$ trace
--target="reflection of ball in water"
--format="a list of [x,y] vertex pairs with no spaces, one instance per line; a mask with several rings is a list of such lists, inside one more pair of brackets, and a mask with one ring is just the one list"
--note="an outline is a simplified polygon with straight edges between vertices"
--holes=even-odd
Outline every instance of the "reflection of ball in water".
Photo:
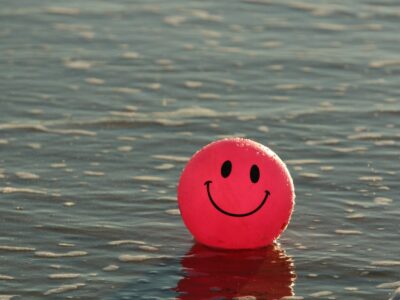
[[182,300],[197,299],[231,299],[235,297],[253,296],[257,299],[280,299],[283,297],[293,295],[293,286],[296,276],[294,272],[293,262],[291,258],[285,255],[285,252],[276,245],[273,245],[266,248],[235,251],[229,251],[217,250],[206,247],[196,243],[189,252],[181,261],[182,268],[185,274],[183,278],[179,281],[175,290],[181,295],[177,298]]
[[285,165],[273,151],[263,145],[247,139],[237,138],[218,140],[206,146],[196,153],[187,164],[181,176],[178,188],[178,200],[181,213],[184,222],[197,241],[212,247],[232,249],[239,249],[263,247],[272,243],[282,232],[288,224],[294,205],[294,186],[290,175]]

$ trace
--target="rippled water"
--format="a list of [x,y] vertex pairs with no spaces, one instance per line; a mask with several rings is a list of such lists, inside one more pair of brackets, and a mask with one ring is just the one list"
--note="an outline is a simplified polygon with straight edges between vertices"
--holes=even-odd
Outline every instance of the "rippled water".
[[[294,295],[291,299],[387,299],[400,284],[399,218],[400,112],[400,24],[400,6],[396,0],[314,1],[266,0],[224,1],[56,1],[2,0],[0,13],[0,299],[229,299],[235,296],[252,296],[258,299],[274,299]],[[238,252],[214,251],[195,244],[180,218],[176,200],[176,184],[185,162],[199,147],[224,136],[245,136],[269,146],[288,164],[296,186],[296,207],[291,223],[277,245],[266,249]]]

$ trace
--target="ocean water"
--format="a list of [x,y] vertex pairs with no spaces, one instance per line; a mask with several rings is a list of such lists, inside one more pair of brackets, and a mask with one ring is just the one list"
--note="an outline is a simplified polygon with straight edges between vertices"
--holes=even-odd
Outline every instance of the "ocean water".
[[[400,165],[400,6],[397,0],[312,1],[276,0],[213,1],[79,0],[63,1],[2,0],[0,10],[0,299],[233,299],[315,299],[389,299],[400,284],[400,203],[399,199]],[[195,243],[181,221],[176,199],[176,187],[182,168],[193,153],[210,142],[226,136],[243,136],[269,146],[287,163],[296,187],[296,207],[290,224],[276,245],[264,249],[236,252],[211,250]]]

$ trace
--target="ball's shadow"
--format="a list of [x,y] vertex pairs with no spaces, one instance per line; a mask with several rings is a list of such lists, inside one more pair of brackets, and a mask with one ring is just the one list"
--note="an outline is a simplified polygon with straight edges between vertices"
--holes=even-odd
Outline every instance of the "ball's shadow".
[[292,258],[286,255],[279,245],[273,245],[266,248],[250,250],[230,251],[218,250],[206,247],[200,244],[196,243],[184,257],[181,261],[182,269],[184,276],[178,283],[174,290],[179,294],[178,299],[186,300],[189,299],[230,299],[241,296],[253,296],[257,299],[279,299],[285,296],[289,296],[294,295],[293,288],[296,277]]

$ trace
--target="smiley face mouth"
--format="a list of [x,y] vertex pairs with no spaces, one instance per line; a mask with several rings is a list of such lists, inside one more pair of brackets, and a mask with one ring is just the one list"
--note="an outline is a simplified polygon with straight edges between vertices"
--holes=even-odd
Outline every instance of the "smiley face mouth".
[[251,215],[255,213],[262,208],[262,207],[266,202],[270,194],[271,193],[267,190],[265,190],[265,195],[261,203],[253,210],[249,212],[240,214],[234,213],[229,212],[224,210],[218,206],[214,200],[211,195],[210,188],[210,184],[213,182],[209,180],[204,183],[205,187],[206,186],[208,197],[213,206],[220,212],[226,215],[233,217],[245,217]]

